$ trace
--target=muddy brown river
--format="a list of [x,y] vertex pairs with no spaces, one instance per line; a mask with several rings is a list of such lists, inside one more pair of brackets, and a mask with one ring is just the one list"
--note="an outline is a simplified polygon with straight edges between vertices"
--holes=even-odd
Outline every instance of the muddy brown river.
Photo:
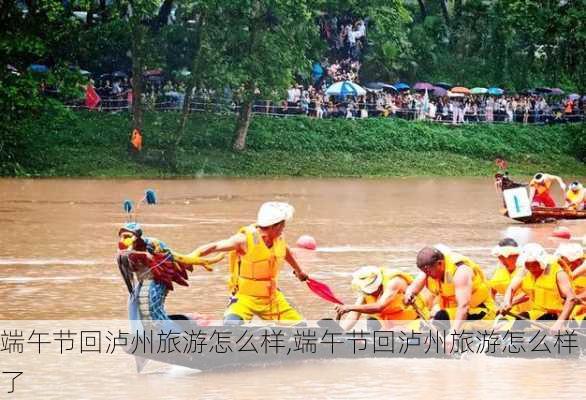
[[[502,237],[510,236],[522,243],[536,240],[552,251],[560,241],[551,237],[552,230],[561,225],[568,227],[574,236],[586,235],[586,221],[566,221],[554,224],[524,225],[498,215],[500,204],[490,179],[407,178],[403,179],[207,179],[185,180],[0,180],[0,320],[124,320],[127,316],[127,293],[115,263],[117,231],[126,218],[122,208],[124,199],[139,200],[147,187],[157,191],[159,205],[139,207],[138,218],[147,236],[157,237],[179,252],[188,252],[202,244],[228,236],[255,220],[260,203],[270,200],[288,201],[296,208],[295,217],[285,228],[285,237],[293,248],[299,235],[310,234],[317,239],[318,251],[294,250],[303,268],[312,276],[329,284],[339,296],[349,302],[353,297],[350,286],[351,272],[362,265],[384,265],[414,272],[415,253],[424,245],[443,243],[476,260],[490,277],[496,265],[489,251]],[[128,398],[140,392],[143,398],[368,398],[378,396],[397,398],[493,398],[503,396],[513,398],[580,397],[583,389],[577,376],[584,366],[583,360],[501,360],[478,356],[462,360],[338,360],[203,374],[160,364],[139,375],[126,357],[111,357],[109,367],[82,375],[70,386],[44,388],[43,398]],[[189,278],[190,287],[180,287],[168,296],[168,312],[197,312],[219,320],[228,301],[226,262],[210,273],[198,268]],[[308,320],[334,316],[332,306],[311,293],[285,266],[280,279],[281,289]],[[20,398],[38,398],[45,376],[22,384]],[[555,199],[561,200],[559,189]]]

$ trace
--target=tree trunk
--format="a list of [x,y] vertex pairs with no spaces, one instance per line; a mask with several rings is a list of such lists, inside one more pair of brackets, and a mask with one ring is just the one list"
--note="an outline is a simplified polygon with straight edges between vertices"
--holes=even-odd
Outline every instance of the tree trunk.
[[459,20],[461,18],[462,14],[462,8],[463,4],[462,0],[455,0],[454,5],[454,15],[456,19],[457,20]]
[[[132,138],[132,133],[137,128],[144,140],[143,124],[144,108],[142,97],[144,83],[142,74],[144,70],[144,42],[147,28],[141,24],[140,16],[134,14],[130,19],[130,27],[132,38],[132,129],[130,133],[130,138]],[[139,154],[129,142],[128,150],[131,155],[135,155]]]
[[191,72],[190,78],[188,81],[185,93],[180,125],[175,135],[174,142],[174,146],[178,146],[184,134],[190,111],[190,105],[193,91],[197,86],[198,73],[200,62],[199,57],[202,40],[202,31],[205,24],[205,18],[202,14],[197,17],[197,24],[193,33],[193,41],[194,51],[191,68],[190,72]]
[[243,102],[239,111],[236,127],[235,136],[235,141],[233,146],[233,150],[239,152],[244,151],[246,144],[246,138],[248,130],[252,115],[253,98],[246,98]]
[[144,61],[143,46],[146,28],[142,25],[138,16],[133,16],[130,20],[132,35],[132,131],[138,129],[143,137],[144,139],[144,134],[142,130],[143,126],[144,109],[142,96],[143,92],[143,79]]
[[420,11],[421,21],[424,21],[427,16],[428,12],[427,11],[427,7],[424,0],[418,0]]
[[448,0],[439,0],[442,12],[443,18],[444,16],[445,25],[448,26],[450,25],[450,20],[448,4]]
[[[233,150],[239,152],[244,150],[246,146],[246,139],[250,122],[252,118],[252,107],[255,96],[255,83],[249,80],[245,86],[245,91],[243,95],[243,100],[239,111],[235,133],[235,140],[233,146]],[[248,24],[250,35],[248,46],[248,55],[253,56],[256,45],[259,28],[257,17],[261,15],[260,10],[261,5],[259,0],[254,0],[252,4],[253,12]]]

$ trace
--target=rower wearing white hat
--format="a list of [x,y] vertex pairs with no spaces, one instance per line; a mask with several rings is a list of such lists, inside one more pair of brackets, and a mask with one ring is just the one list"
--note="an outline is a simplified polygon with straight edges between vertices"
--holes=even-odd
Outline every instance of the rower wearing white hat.
[[543,247],[536,243],[529,243],[524,246],[517,261],[518,268],[523,268],[524,272],[515,275],[506,291],[501,312],[506,314],[510,311],[515,293],[520,289],[529,295],[531,302],[531,308],[526,315],[520,315],[535,320],[556,320],[552,330],[558,330],[562,328],[563,322],[569,318],[577,298],[572,287],[570,277],[553,257],[549,256]]
[[[492,255],[498,257],[499,264],[492,277],[488,282],[494,299],[498,295],[503,296],[513,277],[518,270],[517,266],[517,262],[521,249],[513,238],[506,238],[499,241],[498,245],[493,248]],[[513,300],[513,307],[511,311],[514,313],[521,313],[529,310],[531,304],[526,294],[522,293]]]
[[569,186],[565,194],[565,207],[569,209],[576,210],[584,210],[586,207],[586,190],[580,182],[574,180]]
[[306,280],[308,276],[301,268],[290,251],[282,235],[286,222],[292,219],[295,210],[291,205],[281,202],[265,202],[259,209],[256,223],[243,227],[234,235],[229,238],[208,244],[201,247],[200,254],[204,256],[216,252],[229,251],[230,274],[229,287],[231,294],[231,302],[224,314],[225,323],[239,324],[252,319],[255,315],[264,320],[276,320],[292,323],[296,323],[302,320],[302,316],[288,303],[278,286],[278,276],[284,260],[292,267],[297,278],[302,281]]
[[[398,326],[409,326],[414,329],[418,328],[410,322],[418,319],[417,311],[411,306],[405,305],[403,297],[405,290],[413,280],[412,276],[404,272],[376,266],[364,266],[353,273],[352,288],[358,297],[354,305],[336,305],[336,312],[339,318],[348,312],[347,317],[342,320],[341,325],[346,330],[352,329],[362,314],[368,315],[367,326],[369,330],[388,329]],[[425,305],[422,300],[417,299],[417,304],[420,312],[427,312]]]

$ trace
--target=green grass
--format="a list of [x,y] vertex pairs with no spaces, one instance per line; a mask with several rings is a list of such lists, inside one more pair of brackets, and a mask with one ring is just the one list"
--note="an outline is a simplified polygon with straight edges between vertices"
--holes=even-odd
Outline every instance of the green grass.
[[285,118],[255,117],[250,128],[246,151],[239,155],[230,150],[234,127],[234,117],[209,114],[196,114],[190,119],[185,136],[177,149],[178,161],[175,169],[170,168],[164,152],[178,123],[179,113],[151,113],[147,115],[144,132],[144,152],[141,163],[130,159],[126,152],[130,125],[128,114],[56,112],[25,121],[19,128],[17,152],[8,174],[32,176],[143,177],[205,176],[487,176],[495,172],[494,158],[501,157],[508,161],[512,173],[526,175],[542,170],[563,175],[586,176],[586,166],[583,161],[586,132],[583,124],[550,126],[494,125],[469,125],[456,127],[389,119],[345,120],[316,120],[303,117]]

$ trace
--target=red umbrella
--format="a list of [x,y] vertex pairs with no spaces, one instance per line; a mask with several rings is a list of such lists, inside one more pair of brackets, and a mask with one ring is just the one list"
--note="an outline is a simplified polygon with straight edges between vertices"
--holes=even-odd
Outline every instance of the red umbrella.
[[345,304],[337,298],[329,287],[329,286],[323,283],[310,278],[307,278],[306,282],[310,290],[323,299],[332,303],[339,304]]

